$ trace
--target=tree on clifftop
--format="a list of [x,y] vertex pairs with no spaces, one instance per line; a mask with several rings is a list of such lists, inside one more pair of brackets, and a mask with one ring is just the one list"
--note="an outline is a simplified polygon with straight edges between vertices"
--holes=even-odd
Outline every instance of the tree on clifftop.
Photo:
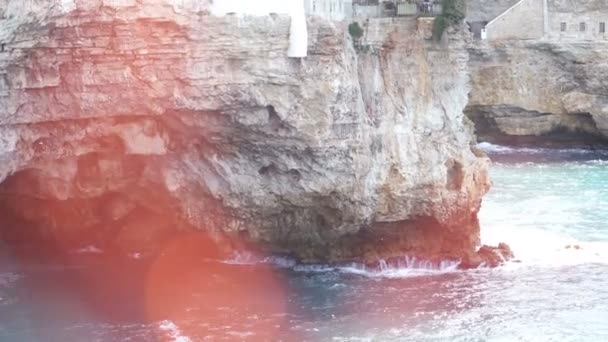
[[434,22],[433,29],[433,38],[438,41],[442,38],[443,34],[448,27],[456,24],[460,24],[464,20],[466,16],[466,0],[442,0],[442,14],[436,17]]
[[361,27],[358,22],[354,22],[349,25],[348,29],[349,33],[352,37],[354,46],[357,47],[358,43],[360,39],[363,35],[364,31]]

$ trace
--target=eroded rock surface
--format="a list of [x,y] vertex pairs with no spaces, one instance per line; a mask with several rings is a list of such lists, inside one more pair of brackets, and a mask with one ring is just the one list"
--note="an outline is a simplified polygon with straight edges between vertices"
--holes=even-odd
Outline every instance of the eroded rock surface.
[[608,41],[561,40],[548,39],[535,41],[509,41],[490,43],[473,43],[471,50],[471,74],[472,84],[471,99],[465,112],[475,122],[478,138],[484,141],[506,144],[561,146],[606,146],[608,141],[608,63],[605,57],[608,53]]
[[472,269],[482,267],[487,267],[494,268],[502,265],[506,262],[512,260],[515,256],[510,247],[506,243],[501,243],[496,247],[485,245],[481,246],[475,255],[463,259],[459,266],[462,269]]
[[37,240],[68,248],[89,244],[126,251],[150,250],[176,232],[204,231],[224,246],[248,245],[272,253],[288,254],[306,262],[368,260],[400,255],[439,258],[460,258],[474,252],[479,241],[477,214],[483,194],[488,190],[487,159],[473,155],[463,113],[469,89],[467,39],[461,30],[452,30],[443,45],[430,41],[429,25],[411,19],[370,21],[357,53],[343,24],[309,18],[309,57],[303,60],[286,58],[290,17],[278,15],[263,17],[212,17],[204,7],[188,1],[27,1],[5,1],[0,31],[4,50],[0,55],[0,172],[3,219],[1,236],[15,242]]

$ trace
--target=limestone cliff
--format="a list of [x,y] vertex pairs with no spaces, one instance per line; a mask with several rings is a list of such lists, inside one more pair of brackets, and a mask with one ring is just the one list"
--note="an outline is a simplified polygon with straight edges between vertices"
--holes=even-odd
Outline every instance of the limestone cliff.
[[501,143],[514,143],[560,145],[592,145],[606,143],[608,136],[608,64],[605,57],[608,53],[608,43],[604,41],[548,40],[533,41],[508,41],[475,45],[471,50],[472,91],[467,113],[475,121],[480,139]]
[[224,248],[247,246],[311,261],[373,260],[377,258],[407,254],[428,258],[458,258],[473,252],[480,236],[476,214],[488,186],[487,159],[473,155],[463,113],[469,91],[467,37],[455,29],[441,45],[429,40],[430,23],[411,19],[370,21],[364,25],[366,32],[356,51],[343,24],[309,18],[309,57],[302,60],[286,58],[290,17],[278,15],[263,17],[212,17],[197,1],[73,0],[40,1],[4,0],[0,34],[3,50],[0,54],[0,159],[2,238],[10,242],[36,241],[69,249],[92,244],[107,250],[153,252],[178,232],[205,231]]

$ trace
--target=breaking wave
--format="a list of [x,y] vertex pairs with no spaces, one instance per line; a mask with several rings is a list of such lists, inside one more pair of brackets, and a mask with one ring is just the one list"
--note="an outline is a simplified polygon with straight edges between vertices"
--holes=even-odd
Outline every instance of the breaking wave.
[[381,260],[375,265],[371,266],[360,263],[348,263],[335,265],[319,264],[299,264],[296,260],[286,257],[271,256],[269,257],[262,257],[246,252],[238,252],[230,259],[223,261],[223,263],[235,265],[245,265],[268,264],[278,268],[288,269],[295,272],[312,273],[324,273],[337,272],[345,274],[350,274],[373,278],[404,278],[440,274],[457,271],[461,260],[447,261],[442,261],[438,263],[411,257],[394,258],[389,261]]
[[608,159],[608,149],[602,149],[567,148],[563,149],[541,148],[517,147],[505,146],[482,142],[476,146],[486,152],[494,162],[512,164],[529,164],[550,163],[585,162],[605,163]]
[[76,250],[76,253],[83,254],[102,254],[103,252],[104,251],[94,245],[90,245]]
[[172,339],[170,341],[177,342],[193,342],[190,338],[182,334],[182,333],[178,326],[173,322],[169,320],[165,320],[159,323],[159,329],[168,335],[166,336]]
[[608,155],[608,151],[592,149],[574,148],[556,148],[558,149],[545,148],[514,147],[494,144],[486,142],[482,142],[477,145],[477,147],[488,153],[493,154],[515,153],[534,154],[561,153],[597,154],[599,153],[604,155]]
[[484,244],[495,244],[499,242],[505,242],[510,245],[516,256],[517,263],[510,263],[511,267],[516,266],[567,266],[594,263],[599,264],[608,264],[608,242],[602,241],[583,241],[563,233],[554,232],[539,228],[526,227],[521,229],[504,226],[495,226],[482,229],[482,240]]
[[608,196],[607,170],[608,160],[570,160],[558,163],[498,164],[493,166],[492,175],[495,185],[484,199],[479,215],[481,226],[482,243],[491,245],[502,241],[510,245],[521,265],[552,266],[592,264],[608,264],[608,232],[604,229],[607,216],[604,209]]
[[593,153],[598,153],[597,150],[577,148],[554,149],[538,147],[540,148],[520,147],[514,147],[502,145],[498,145],[486,142],[478,143],[477,147],[488,153],[554,153],[580,153],[584,154]]

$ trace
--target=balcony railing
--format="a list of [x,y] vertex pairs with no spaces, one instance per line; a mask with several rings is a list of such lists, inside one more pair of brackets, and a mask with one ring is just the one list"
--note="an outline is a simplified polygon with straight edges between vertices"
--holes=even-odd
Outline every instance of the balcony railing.
[[370,18],[404,16],[439,16],[442,12],[442,7],[440,3],[432,1],[426,1],[402,1],[375,3],[371,1],[362,1],[353,3],[353,15],[356,17]]

